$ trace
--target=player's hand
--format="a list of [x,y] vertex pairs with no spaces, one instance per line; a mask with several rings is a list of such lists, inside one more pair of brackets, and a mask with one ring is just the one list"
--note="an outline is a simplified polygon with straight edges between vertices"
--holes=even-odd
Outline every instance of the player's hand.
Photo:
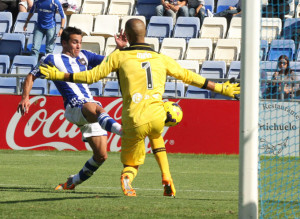
[[25,113],[28,113],[30,105],[30,103],[29,99],[22,99],[19,103],[18,105],[17,112],[21,113],[22,117]]
[[125,32],[124,33],[122,28],[119,34],[114,36],[116,44],[117,44],[117,49],[121,49],[127,46],[128,41],[126,37]]
[[220,91],[218,92],[221,93],[223,95],[239,100],[240,88],[240,84],[238,83],[234,83],[235,79],[233,78],[229,80],[222,84],[218,84],[222,86]]
[[63,81],[65,76],[65,73],[58,70],[55,66],[50,63],[49,65],[41,64],[39,68],[42,75],[40,78],[45,79],[52,80],[56,80]]

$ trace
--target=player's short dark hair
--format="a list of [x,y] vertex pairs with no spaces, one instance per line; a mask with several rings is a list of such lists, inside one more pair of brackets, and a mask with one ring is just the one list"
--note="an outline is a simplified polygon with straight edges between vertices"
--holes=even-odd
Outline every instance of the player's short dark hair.
[[64,29],[61,36],[61,44],[64,41],[68,42],[70,38],[70,35],[74,34],[79,35],[83,36],[82,35],[82,31],[79,29],[75,27],[68,27]]

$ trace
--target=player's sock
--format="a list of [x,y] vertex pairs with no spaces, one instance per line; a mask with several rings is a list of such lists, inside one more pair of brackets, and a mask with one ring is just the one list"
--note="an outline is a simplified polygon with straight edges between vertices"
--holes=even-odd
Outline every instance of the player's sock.
[[155,156],[157,162],[161,170],[162,176],[166,177],[167,178],[171,178],[171,174],[170,173],[168,160],[166,150],[164,146],[162,147],[152,149],[153,153]]
[[124,168],[122,172],[122,176],[123,174],[128,176],[130,180],[131,183],[136,176],[138,171],[137,169],[133,167],[128,166]]
[[99,163],[100,162],[95,161],[93,157],[91,157],[85,164],[81,170],[80,170],[78,174],[74,175],[73,180],[73,184],[77,185],[83,182],[92,176],[95,171],[104,163],[104,161]]
[[106,113],[101,113],[99,117],[98,116],[98,121],[101,127],[107,131],[114,133],[118,135],[122,135],[122,126]]

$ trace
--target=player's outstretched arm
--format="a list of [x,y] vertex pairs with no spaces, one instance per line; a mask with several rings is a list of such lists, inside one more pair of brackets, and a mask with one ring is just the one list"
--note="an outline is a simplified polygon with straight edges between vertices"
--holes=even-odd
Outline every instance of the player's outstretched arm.
[[25,81],[24,82],[23,87],[22,98],[18,105],[17,110],[17,112],[21,113],[21,115],[25,115],[23,114],[28,113],[30,105],[29,95],[33,85],[35,78],[32,74],[28,74]]

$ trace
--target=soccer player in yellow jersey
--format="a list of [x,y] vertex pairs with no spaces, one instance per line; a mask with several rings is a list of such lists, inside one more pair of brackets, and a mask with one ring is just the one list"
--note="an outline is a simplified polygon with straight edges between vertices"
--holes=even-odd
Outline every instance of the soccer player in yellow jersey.
[[222,84],[214,83],[199,75],[183,68],[172,58],[156,52],[151,49],[150,45],[144,43],[144,39],[146,32],[144,23],[138,19],[129,19],[125,26],[125,35],[128,40],[130,47],[124,49],[116,50],[111,54],[99,65],[91,70],[72,74],[60,72],[55,67],[49,66],[40,66],[41,74],[44,74],[46,79],[54,80],[71,81],[78,83],[93,83],[107,76],[110,72],[117,71],[123,100],[122,121],[123,127],[123,131],[121,153],[121,161],[124,166],[121,176],[121,184],[124,194],[128,196],[136,196],[136,193],[131,184],[137,174],[139,166],[144,163],[145,155],[145,149],[144,140],[147,135],[150,141],[151,147],[162,173],[162,181],[165,196],[175,196],[176,192],[170,172],[164,141],[161,135],[163,131],[166,118],[166,114],[163,105],[162,96],[164,91],[167,74],[194,86],[211,90],[233,98],[240,93],[240,88],[238,84],[232,84],[229,82]]

